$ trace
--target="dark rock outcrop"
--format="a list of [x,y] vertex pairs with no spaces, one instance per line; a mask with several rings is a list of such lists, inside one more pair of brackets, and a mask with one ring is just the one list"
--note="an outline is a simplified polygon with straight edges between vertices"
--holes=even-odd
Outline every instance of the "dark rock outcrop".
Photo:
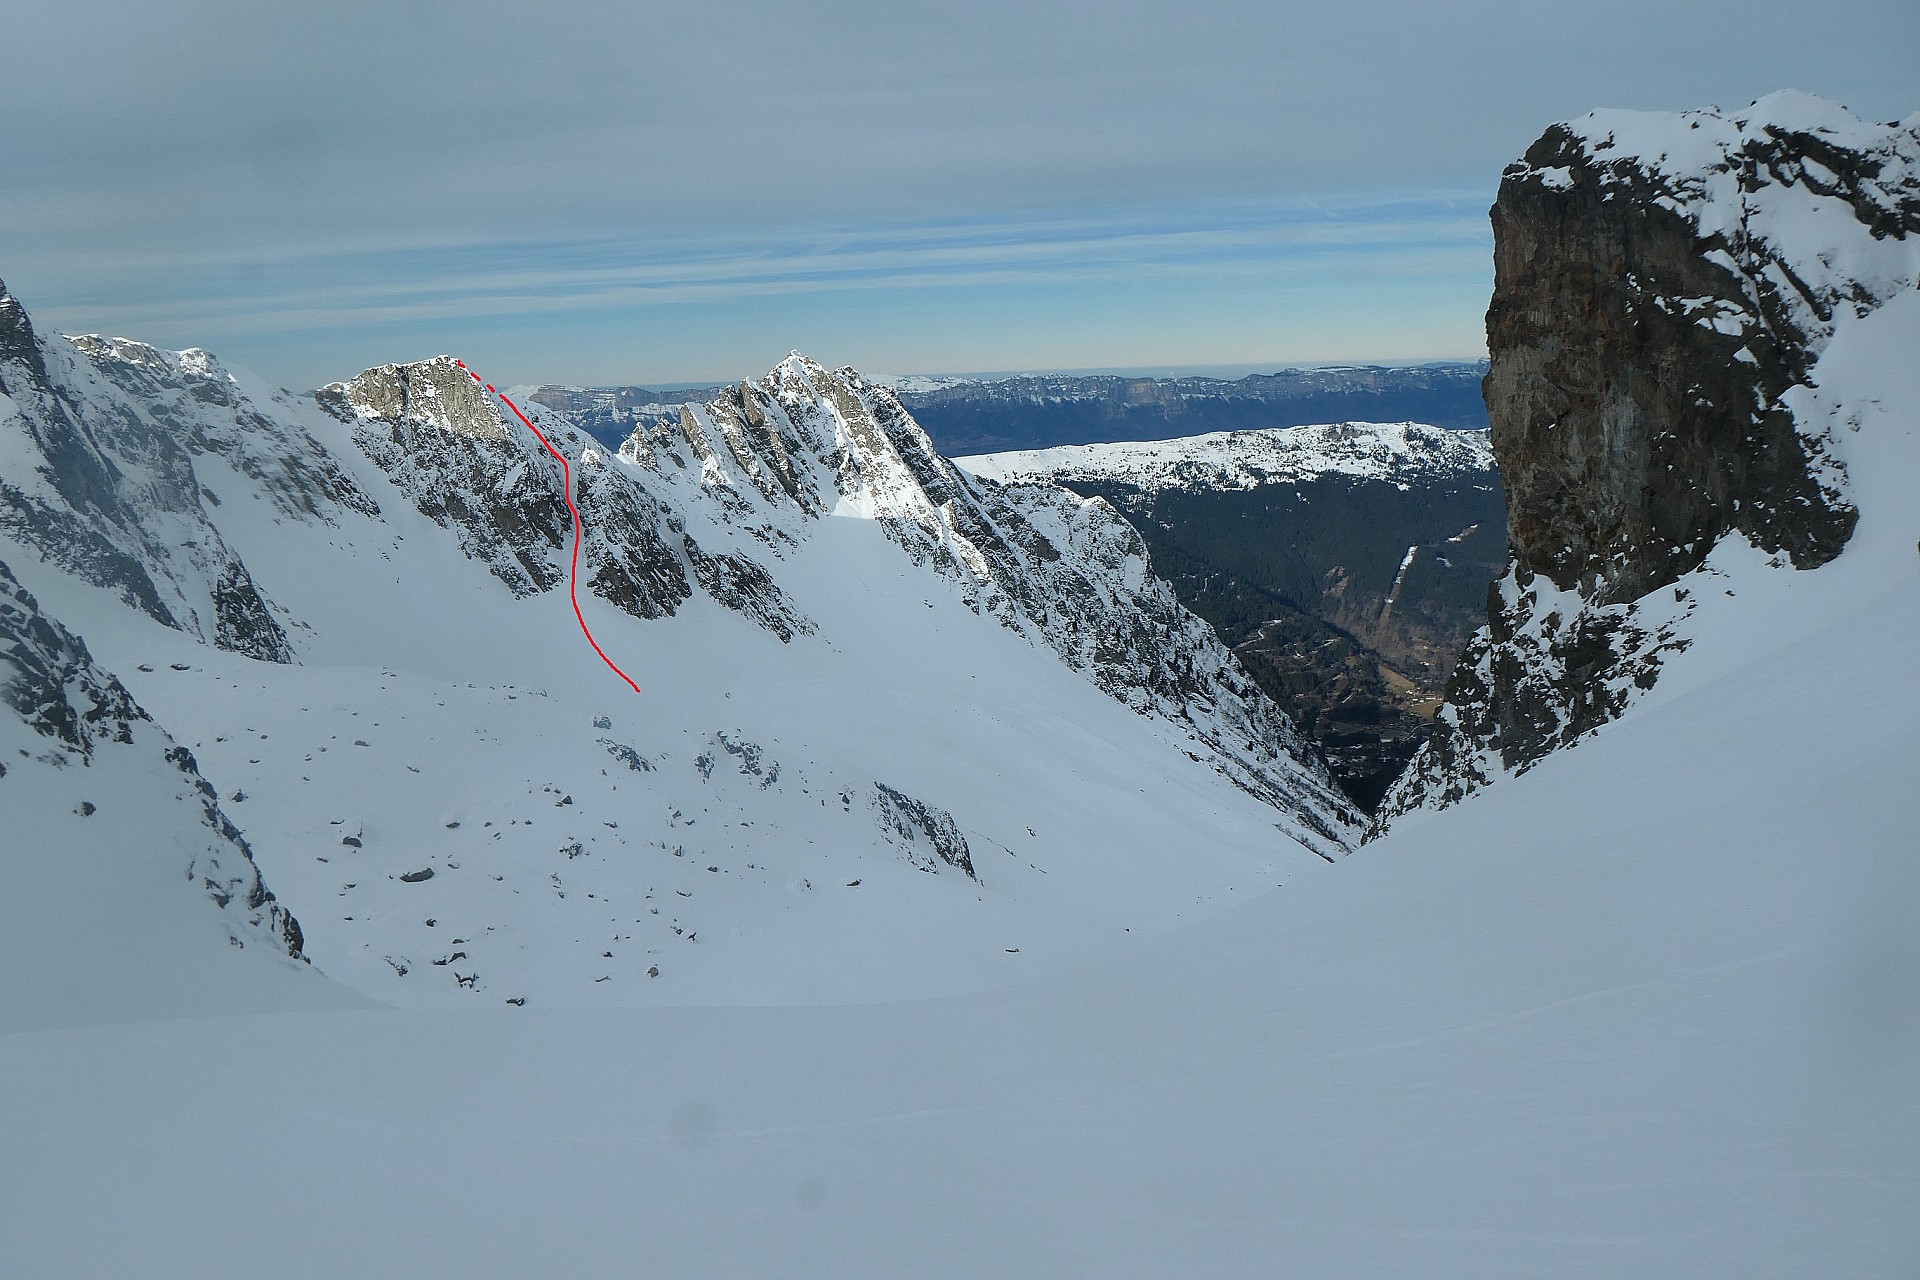
[[1791,405],[1839,320],[1864,314],[1916,284],[1910,255],[1885,249],[1920,234],[1920,136],[1910,126],[1867,126],[1832,104],[1786,92],[1732,115],[1601,113],[1551,128],[1504,175],[1493,211],[1496,281],[1487,321],[1491,362],[1485,385],[1495,454],[1506,489],[1511,566],[1489,593],[1489,621],[1454,668],[1437,732],[1384,803],[1374,826],[1416,807],[1445,807],[1502,773],[1519,772],[1619,715],[1688,641],[1684,625],[1697,603],[1682,582],[1723,539],[1737,534],[1784,566],[1812,569],[1840,555],[1859,519],[1825,422],[1798,421]]
[[[1564,126],[1555,126],[1506,172],[1491,212],[1495,238],[1495,285],[1486,323],[1491,363],[1485,382],[1493,444],[1506,487],[1510,546],[1517,575],[1539,573],[1600,603],[1632,600],[1698,566],[1721,536],[1739,530],[1767,551],[1784,551],[1798,567],[1813,567],[1838,555],[1858,517],[1822,460],[1820,441],[1802,436],[1780,397],[1805,379],[1817,335],[1804,330],[1805,311],[1788,305],[1778,282],[1797,278],[1764,244],[1733,229],[1702,229],[1662,174],[1608,161]],[[1761,133],[1728,158],[1728,177],[1749,195],[1807,150],[1805,135]],[[1875,166],[1871,157],[1856,157],[1847,170],[1856,183]]]
[[977,879],[968,843],[950,813],[918,800],[894,788],[876,782],[875,811],[883,830],[906,849],[913,864],[927,871],[936,872],[942,864],[962,870],[969,878]]

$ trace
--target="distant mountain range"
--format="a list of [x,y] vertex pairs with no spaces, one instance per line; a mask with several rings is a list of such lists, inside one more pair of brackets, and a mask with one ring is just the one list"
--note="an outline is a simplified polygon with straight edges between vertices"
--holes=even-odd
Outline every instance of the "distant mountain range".
[[[1389,422],[1412,421],[1453,429],[1485,429],[1488,421],[1480,384],[1488,366],[1481,362],[1432,364],[1416,367],[1352,366],[1286,370],[1232,380],[1204,377],[1136,378],[1108,375],[1035,374],[993,379],[914,376],[874,379],[890,388],[943,453],[950,456],[1111,442],[1164,440],[1224,431],[1265,429],[1349,421]],[[609,447],[616,448],[636,429],[678,419],[680,405],[707,402],[726,390],[723,385],[658,391],[636,386],[587,388],[544,384],[515,389],[527,399],[565,414]]]

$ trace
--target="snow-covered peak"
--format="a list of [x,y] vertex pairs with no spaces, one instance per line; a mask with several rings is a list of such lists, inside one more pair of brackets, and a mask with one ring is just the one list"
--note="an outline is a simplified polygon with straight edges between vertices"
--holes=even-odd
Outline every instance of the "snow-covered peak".
[[66,341],[91,358],[143,369],[160,376],[201,381],[237,384],[238,380],[211,351],[197,347],[168,351],[147,343],[121,337],[89,333],[62,335]]
[[1844,107],[1804,92],[1784,89],[1736,111],[1707,110],[1678,113],[1602,110],[1552,128],[1505,177],[1565,190],[1580,182],[1595,184],[1603,196],[1647,203],[1680,215],[1707,244],[1707,256],[1750,278],[1756,291],[1777,295],[1782,311],[1818,350],[1839,307],[1861,314],[1914,284],[1916,267],[1912,236],[1920,230],[1920,117],[1888,125],[1863,121]]
[[1493,469],[1493,459],[1487,431],[1455,431],[1414,423],[1350,423],[1214,433],[1165,441],[1085,445],[981,455],[957,459],[957,464],[976,475],[1006,483],[1041,481],[1117,482],[1145,489],[1251,489],[1274,483],[1294,483],[1330,475],[1389,482],[1405,487]]
[[1715,108],[1674,112],[1600,109],[1567,123],[1568,131],[1592,144],[1595,152],[1611,152],[1614,159],[1630,158],[1643,167],[1681,174],[1712,167],[1747,140],[1792,133],[1817,136],[1831,145],[1862,153],[1885,147],[1888,133],[1913,132],[1907,123],[1884,125],[1864,121],[1843,105],[1797,89],[1784,89],[1761,97],[1742,109],[1726,110]]

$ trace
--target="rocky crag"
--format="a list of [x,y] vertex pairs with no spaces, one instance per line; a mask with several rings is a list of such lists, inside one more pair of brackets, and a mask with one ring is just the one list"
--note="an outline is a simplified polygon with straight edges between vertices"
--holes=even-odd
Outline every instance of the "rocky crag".
[[1916,288],[1920,269],[1920,134],[1913,121],[1878,127],[1804,94],[1778,93],[1740,112],[1668,115],[1603,111],[1550,129],[1504,174],[1493,210],[1496,280],[1487,322],[1491,361],[1485,384],[1493,447],[1506,489],[1511,565],[1489,592],[1488,625],[1470,642],[1450,681],[1437,732],[1384,803],[1378,824],[1418,807],[1446,807],[1501,774],[1519,772],[1620,715],[1688,645],[1710,553],[1729,538],[1749,543],[1779,568],[1814,569],[1841,554],[1859,519],[1835,435],[1859,424],[1817,409],[1815,364],[1837,328]]

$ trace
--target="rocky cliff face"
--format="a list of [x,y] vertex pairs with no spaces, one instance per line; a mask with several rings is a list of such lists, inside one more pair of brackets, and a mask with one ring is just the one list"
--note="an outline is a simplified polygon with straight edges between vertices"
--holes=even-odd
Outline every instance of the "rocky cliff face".
[[1701,589],[1690,581],[1720,542],[1735,536],[1793,569],[1817,568],[1842,552],[1858,519],[1829,418],[1794,410],[1835,327],[1915,288],[1920,224],[1920,136],[1913,125],[1869,126],[1831,104],[1790,92],[1760,101],[1744,112],[1665,115],[1607,112],[1550,128],[1504,176],[1493,211],[1496,281],[1487,321],[1491,362],[1485,385],[1495,453],[1506,488],[1512,565],[1489,595],[1489,622],[1458,663],[1438,733],[1381,810],[1386,818],[1419,806],[1449,804],[1500,773],[1519,771],[1613,719],[1689,644],[1687,624]]

